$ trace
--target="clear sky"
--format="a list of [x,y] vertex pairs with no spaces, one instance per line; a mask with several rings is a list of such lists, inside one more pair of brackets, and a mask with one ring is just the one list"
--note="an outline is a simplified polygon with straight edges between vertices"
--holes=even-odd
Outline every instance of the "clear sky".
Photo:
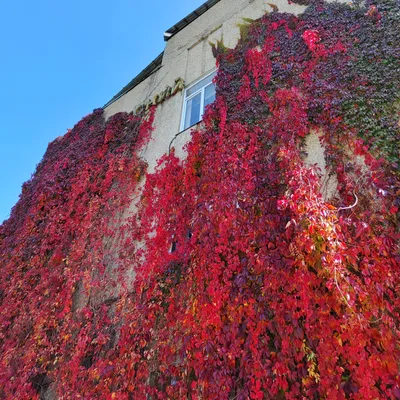
[[9,216],[12,206],[17,202],[22,183],[28,180],[43,156],[49,142],[63,134],[83,117],[94,109],[102,106],[156,57],[164,49],[163,32],[202,4],[206,0],[111,0],[13,0],[0,2],[0,223]]

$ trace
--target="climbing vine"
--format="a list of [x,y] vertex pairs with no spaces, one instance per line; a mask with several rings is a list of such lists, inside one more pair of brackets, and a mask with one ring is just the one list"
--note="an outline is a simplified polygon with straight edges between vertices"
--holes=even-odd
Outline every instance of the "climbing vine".
[[[216,101],[207,108],[201,127],[194,130],[183,162],[172,152],[161,159],[155,173],[147,175],[138,201],[140,181],[146,166],[136,155],[151,133],[154,107],[148,115],[117,114],[105,123],[100,109],[82,120],[65,136],[52,143],[31,181],[23,186],[22,197],[0,230],[1,269],[0,397],[39,398],[54,390],[60,398],[159,399],[400,399],[400,372],[399,189],[398,162],[400,83],[400,10],[397,1],[385,0],[351,5],[310,1],[304,14],[296,16],[275,11],[247,25],[242,38],[234,49],[226,49],[221,42],[214,47],[218,65]],[[336,193],[328,199],[322,196],[321,170],[304,162],[304,140],[311,131],[319,131],[327,168],[337,181]]]
[[[2,304],[0,314],[1,330],[0,339],[1,357],[0,380],[0,398],[32,399],[45,392],[54,380],[53,374],[77,391],[84,372],[116,340],[110,312],[118,280],[112,276],[115,269],[122,277],[125,273],[123,260],[115,254],[118,241],[124,238],[123,227],[118,226],[140,180],[147,166],[136,155],[137,149],[147,141],[150,135],[154,109],[148,115],[116,114],[105,123],[102,110],[96,110],[81,121],[64,136],[51,143],[33,178],[23,186],[20,200],[14,208],[10,218],[1,226],[1,277],[0,298]],[[95,379],[91,371],[91,379]]]

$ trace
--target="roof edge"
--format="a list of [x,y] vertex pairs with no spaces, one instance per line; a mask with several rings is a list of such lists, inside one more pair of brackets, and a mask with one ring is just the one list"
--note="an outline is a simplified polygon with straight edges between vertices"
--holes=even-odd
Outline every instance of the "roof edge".
[[164,33],[164,41],[168,41],[176,34],[187,26],[199,17],[216,4],[221,0],[209,0],[195,10],[187,16],[170,28]]
[[164,52],[159,55],[145,68],[134,78],[116,94],[113,98],[104,105],[103,108],[104,109],[109,106],[131,90],[142,82],[159,69],[161,66]]

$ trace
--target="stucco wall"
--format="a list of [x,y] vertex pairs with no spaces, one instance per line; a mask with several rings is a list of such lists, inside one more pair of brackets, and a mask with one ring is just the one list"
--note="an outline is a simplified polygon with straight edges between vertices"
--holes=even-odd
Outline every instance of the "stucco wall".
[[[138,106],[162,91],[168,86],[172,86],[176,78],[183,78],[187,86],[216,67],[209,42],[215,42],[222,39],[225,45],[234,48],[240,36],[238,25],[244,17],[255,19],[260,17],[267,11],[271,11],[271,7],[262,0],[222,0],[170,39],[166,45],[161,68],[140,84],[105,109],[107,118],[116,113],[122,111],[130,112]],[[153,171],[158,159],[167,152],[171,141],[179,131],[183,104],[184,92],[180,92],[158,106],[155,117],[152,139],[141,155],[149,164],[149,172]],[[280,11],[298,14],[304,11],[305,7],[293,4],[289,5],[286,0],[271,0],[270,3],[276,5]],[[190,129],[180,135],[174,142],[174,146],[178,155],[183,156],[182,147],[189,138]]]
[[304,160],[307,165],[318,168],[315,170],[319,176],[321,184],[321,190],[323,197],[327,200],[331,199],[336,196],[338,182],[337,181],[337,176],[330,171],[327,167],[325,158],[324,147],[321,142],[322,132],[311,131],[305,139],[305,151],[306,155]]

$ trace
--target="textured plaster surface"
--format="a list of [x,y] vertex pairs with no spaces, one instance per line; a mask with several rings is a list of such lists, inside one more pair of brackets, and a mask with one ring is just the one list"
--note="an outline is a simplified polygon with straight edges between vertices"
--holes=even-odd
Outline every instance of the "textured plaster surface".
[[320,140],[321,134],[313,130],[305,139],[305,146],[306,156],[304,161],[308,165],[317,167],[317,171],[319,175],[321,184],[321,192],[325,200],[328,200],[334,197],[336,193],[338,183],[335,175],[330,173],[329,169],[326,164],[324,148]]

